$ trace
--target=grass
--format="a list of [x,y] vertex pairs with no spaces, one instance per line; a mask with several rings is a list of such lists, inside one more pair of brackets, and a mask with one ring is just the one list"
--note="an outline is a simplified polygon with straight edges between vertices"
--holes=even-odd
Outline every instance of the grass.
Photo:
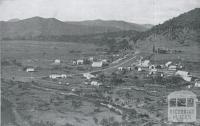
[[[99,47],[89,44],[58,42],[16,41],[3,41],[1,44],[2,51],[1,56],[4,63],[2,66],[2,77],[6,82],[1,86],[3,87],[2,94],[5,94],[12,102],[16,104],[20,115],[34,125],[48,125],[47,122],[50,121],[50,125],[71,125],[77,126],[90,125],[97,125],[97,119],[99,124],[104,119],[108,119],[111,117],[120,122],[122,121],[122,116],[117,114],[102,106],[100,106],[97,100],[103,94],[98,94],[99,92],[91,86],[87,86],[82,83],[86,80],[81,75],[73,76],[70,78],[54,80],[49,79],[48,75],[53,73],[66,74],[80,73],[81,72],[88,71],[89,66],[72,66],[71,64],[73,59],[83,58],[85,56],[97,56],[101,54],[101,52],[97,51]],[[153,105],[157,106],[165,111],[166,106],[154,103],[164,96],[150,96],[147,92],[149,91],[143,91],[135,89],[127,90],[126,89],[122,90],[121,88],[131,86],[136,86],[142,88],[144,84],[152,82],[146,78],[146,73],[132,71],[125,74],[128,76],[125,80],[125,75],[121,75],[125,82],[114,86],[116,89],[113,95],[123,95],[119,96],[125,99],[129,96],[137,100],[137,99],[145,102],[144,107],[150,110]],[[168,60],[177,61],[178,57],[182,58],[188,71],[199,71],[199,53],[195,53],[185,47],[185,51],[181,54],[175,55],[176,54],[155,55],[151,60],[152,62],[161,63],[167,62]],[[59,94],[59,91],[66,93],[70,93],[72,88],[80,89],[82,93],[86,93],[80,97],[64,95]],[[4,123],[9,121],[14,122],[14,116],[12,116],[11,106],[8,104],[7,112],[5,116],[11,118],[4,119]],[[22,69],[27,66],[33,66],[37,67],[38,71],[31,74],[24,71]],[[54,60],[59,58],[63,62],[57,66],[52,64]],[[25,79],[30,76],[47,76],[46,78],[32,79]],[[39,87],[48,88],[53,90],[46,90],[41,88],[31,87],[32,84]],[[109,85],[111,77],[107,76],[105,83]],[[124,65],[125,66],[129,66],[136,60],[134,59]],[[149,55],[149,53],[143,53],[144,58]],[[62,81],[62,85],[58,83]],[[69,86],[65,84],[69,82]],[[166,112],[161,115],[166,115]],[[7,104],[3,107],[7,106]],[[12,80],[14,81],[7,81]]]
[[12,105],[6,98],[5,100],[2,96],[1,103],[1,126],[7,126],[5,125],[11,124],[16,125],[15,119],[16,121],[15,116],[12,110]]

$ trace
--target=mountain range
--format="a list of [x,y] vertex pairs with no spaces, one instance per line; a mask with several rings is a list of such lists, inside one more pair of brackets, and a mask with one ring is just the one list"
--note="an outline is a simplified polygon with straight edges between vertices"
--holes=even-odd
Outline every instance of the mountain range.
[[107,44],[111,47],[117,43],[127,42],[135,47],[140,48],[146,50],[152,50],[153,46],[160,47],[173,48],[179,46],[200,46],[200,8],[196,8],[190,11],[168,20],[161,24],[154,26],[147,24],[136,24],[123,21],[119,21],[111,20],[107,21],[105,20],[101,20],[75,21],[71,21],[63,22],[58,20],[54,18],[47,18],[35,17],[27,19],[21,20],[16,19],[6,22],[0,21],[0,38],[6,40],[16,40],[14,39],[23,40],[31,40],[54,41],[60,41],[83,42],[89,42],[101,45],[103,44]]
[[15,19],[7,21],[1,21],[0,24],[0,35],[2,39],[31,39],[35,38],[42,37],[46,38],[50,36],[58,36],[56,37],[63,36],[68,36],[72,35],[73,36],[86,35],[102,33],[114,32],[123,31],[129,30],[142,31],[148,30],[150,25],[141,25],[127,22],[123,21],[117,21],[93,20],[89,21],[71,22],[63,22],[54,18],[48,18],[35,17],[23,20]]

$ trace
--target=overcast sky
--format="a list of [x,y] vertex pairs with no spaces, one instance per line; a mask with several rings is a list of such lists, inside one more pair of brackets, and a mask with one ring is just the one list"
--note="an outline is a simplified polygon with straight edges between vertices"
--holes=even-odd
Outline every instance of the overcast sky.
[[36,16],[47,17],[53,17],[63,21],[70,21],[91,20],[95,19],[112,20],[122,20],[142,24],[157,24],[183,13],[198,7],[200,7],[200,0],[0,0],[0,20],[7,20],[15,18],[23,19],[32,17]]

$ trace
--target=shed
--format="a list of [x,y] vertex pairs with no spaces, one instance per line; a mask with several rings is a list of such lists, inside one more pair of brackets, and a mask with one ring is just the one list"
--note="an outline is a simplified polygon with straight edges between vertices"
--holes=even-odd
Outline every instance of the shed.
[[103,62],[101,61],[97,62],[93,62],[92,64],[92,67],[102,67],[103,66]]

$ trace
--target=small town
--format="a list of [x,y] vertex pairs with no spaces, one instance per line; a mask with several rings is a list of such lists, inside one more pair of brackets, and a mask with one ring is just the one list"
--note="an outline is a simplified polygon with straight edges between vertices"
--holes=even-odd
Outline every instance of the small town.
[[[191,10],[185,11],[181,11],[176,16],[172,16],[162,23],[158,23],[147,27],[140,23],[137,24],[115,20],[107,20],[65,21],[54,18],[33,17],[25,19],[14,19],[10,21],[0,21],[1,61],[1,125],[4,126],[200,126],[200,55],[199,36],[200,8],[191,8]],[[15,3],[13,6],[19,5],[12,1],[3,1],[0,6],[9,7],[6,2]],[[115,12],[112,8],[116,6],[109,3],[110,8]],[[92,2],[86,3],[85,4],[89,6]],[[121,6],[121,2],[115,4]],[[49,2],[53,5],[58,2],[53,3]],[[34,7],[33,3],[30,7]]]

